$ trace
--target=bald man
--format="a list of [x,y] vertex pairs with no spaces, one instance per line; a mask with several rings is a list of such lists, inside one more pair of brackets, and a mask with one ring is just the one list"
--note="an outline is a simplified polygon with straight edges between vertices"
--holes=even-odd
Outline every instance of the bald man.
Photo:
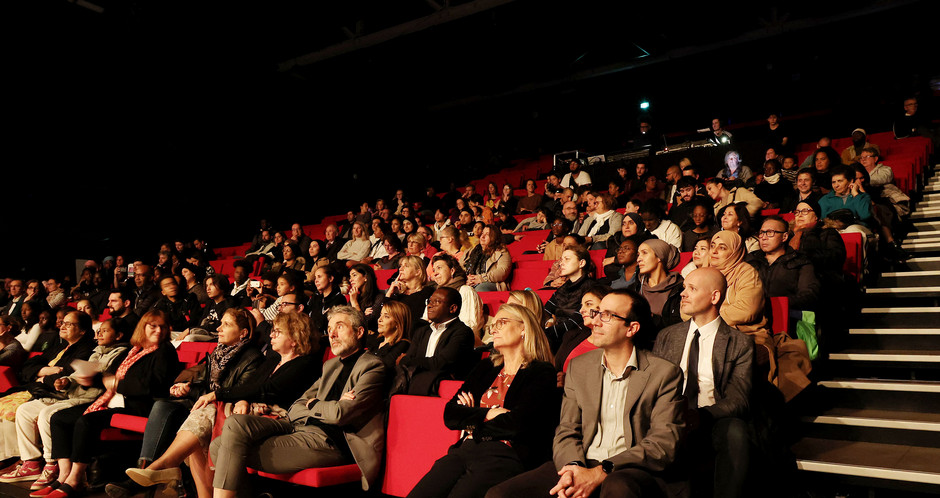
[[686,376],[682,391],[688,401],[687,423],[690,429],[687,462],[693,466],[692,494],[700,494],[695,489],[697,478],[703,469],[698,455],[713,454],[715,458],[714,473],[714,496],[729,497],[743,496],[743,485],[746,477],[751,445],[748,440],[746,421],[751,384],[754,350],[753,340],[724,323],[719,314],[727,286],[724,276],[715,268],[701,268],[694,271],[685,279],[680,308],[682,315],[692,317],[688,321],[665,328],[657,336],[653,353],[678,365]]

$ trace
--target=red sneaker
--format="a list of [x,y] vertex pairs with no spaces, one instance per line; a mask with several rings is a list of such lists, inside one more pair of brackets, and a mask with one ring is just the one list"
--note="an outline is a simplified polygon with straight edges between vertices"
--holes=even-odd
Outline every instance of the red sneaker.
[[0,476],[0,482],[5,483],[9,483],[34,480],[38,479],[42,472],[42,468],[39,464],[39,462],[30,460],[20,463],[14,470]]

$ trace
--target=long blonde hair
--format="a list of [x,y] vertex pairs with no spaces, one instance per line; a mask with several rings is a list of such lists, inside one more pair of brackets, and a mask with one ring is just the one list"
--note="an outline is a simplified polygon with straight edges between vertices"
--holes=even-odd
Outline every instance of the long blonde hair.
[[[522,321],[524,325],[523,344],[523,356],[525,364],[535,360],[549,362],[553,362],[553,356],[546,336],[534,313],[526,307],[520,305],[507,303],[500,306],[500,311],[506,311],[512,318]],[[497,352],[490,354],[489,358],[494,365],[498,366],[503,363],[503,355]]]
[[512,290],[509,294],[509,299],[514,299],[519,302],[523,306],[533,312],[539,324],[543,324],[545,321],[544,307],[541,299],[535,291],[531,290]]
[[[412,289],[415,291],[419,290],[427,285],[428,282],[426,268],[424,260],[417,256],[407,255],[409,256],[403,256],[399,261],[399,269],[403,266],[407,266],[411,267],[415,274],[415,278],[420,285],[416,289]],[[409,282],[409,288],[411,285]]]

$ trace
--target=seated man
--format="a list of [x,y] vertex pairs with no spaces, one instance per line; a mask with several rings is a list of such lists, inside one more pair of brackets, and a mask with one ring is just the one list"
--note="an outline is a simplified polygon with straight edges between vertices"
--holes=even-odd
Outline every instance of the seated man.
[[156,289],[153,283],[153,270],[151,266],[142,264],[139,261],[135,263],[135,274],[133,279],[136,287],[133,311],[137,316],[143,316],[146,312],[150,311],[160,298],[160,291]]
[[[694,224],[691,219],[693,209],[697,205],[703,203],[711,204],[712,200],[706,196],[698,194],[698,189],[697,182],[690,176],[684,176],[677,181],[675,198],[668,214],[669,220],[683,231],[693,228]],[[700,202],[692,202],[696,200]]]
[[818,199],[822,218],[826,218],[831,213],[839,209],[849,209],[861,223],[866,224],[871,217],[871,198],[867,193],[860,190],[860,185],[856,182],[854,170],[841,164],[832,170],[832,191]]
[[458,290],[451,288],[443,287],[436,290],[427,301],[428,322],[416,327],[412,334],[412,341],[407,352],[401,356],[399,364],[412,371],[408,394],[429,395],[435,393],[440,380],[451,378],[462,379],[474,365],[474,335],[470,328],[458,319],[458,315],[462,305],[462,300]]
[[112,319],[123,321],[126,325],[126,330],[133,331],[139,321],[139,317],[132,311],[131,306],[133,299],[132,292],[126,289],[122,290],[114,289],[110,291],[107,304]]
[[[167,275],[159,280],[162,297],[154,304],[153,309],[163,311],[167,316],[167,320],[173,332],[182,332],[188,329],[191,320],[198,321],[198,313],[199,305],[194,297],[180,290],[179,285],[173,276]],[[173,340],[177,338],[175,333]]]
[[870,179],[869,184],[873,187],[881,187],[887,184],[893,184],[894,178],[893,170],[890,167],[880,163],[880,154],[878,150],[872,147],[868,147],[863,149],[861,153],[858,157],[860,163],[868,173]]
[[356,463],[362,472],[362,486],[365,491],[378,484],[384,452],[385,436],[383,411],[385,374],[383,363],[375,355],[364,350],[365,318],[362,312],[349,306],[337,306],[329,312],[329,338],[331,351],[337,356],[324,363],[322,375],[307,392],[276,419],[244,414],[231,415],[226,421],[221,435],[212,442],[210,449],[215,468],[213,485],[216,497],[233,497],[247,485],[247,467],[270,473],[288,473],[310,468],[335,466]]
[[807,257],[797,252],[786,243],[790,239],[788,223],[778,216],[769,216],[764,221],[758,234],[760,249],[746,256],[746,261],[758,271],[765,293],[769,297],[788,297],[790,309],[811,310],[816,308],[820,290],[820,285],[811,262]]
[[665,218],[665,213],[661,205],[662,201],[655,199],[644,202],[640,209],[639,213],[643,220],[647,230],[658,238],[679,249],[682,243],[682,232],[678,226],[669,220]]
[[880,149],[877,145],[867,142],[867,134],[865,130],[857,127],[852,133],[852,145],[844,149],[840,155],[842,163],[845,165],[849,165],[858,162],[857,156],[861,154],[862,150],[867,147],[874,147],[880,153]]
[[337,261],[337,255],[345,244],[351,237],[352,227],[349,228],[350,236],[349,238],[340,237],[338,227],[334,224],[329,224],[324,231],[324,247],[321,249],[325,251],[325,256],[331,263]]
[[645,299],[632,291],[616,290],[602,298],[599,311],[593,310],[584,319],[593,323],[591,339],[597,349],[581,354],[570,361],[565,380],[560,424],[556,431],[553,446],[553,461],[506,481],[490,490],[487,496],[493,498],[530,496],[589,497],[599,488],[600,497],[662,496],[661,483],[656,474],[671,465],[676,455],[684,425],[685,400],[681,397],[682,373],[677,366],[638,347],[635,343],[644,339],[642,334],[651,334],[650,309]]
[[800,202],[808,201],[817,202],[822,195],[815,189],[815,169],[811,168],[807,168],[799,171],[797,175],[796,188],[789,196],[785,198],[780,207],[780,213],[792,213]]
[[[690,316],[690,320],[663,329],[657,336],[653,353],[680,366],[685,374],[684,393],[688,402],[686,418],[690,432],[686,455],[692,467],[699,467],[703,454],[715,454],[714,485],[713,497],[743,497],[743,486],[747,476],[750,450],[747,423],[743,420],[747,413],[752,379],[754,340],[724,323],[718,312],[725,296],[726,284],[724,276],[715,268],[701,268],[691,272],[685,281],[680,308],[683,315]],[[709,495],[695,488],[697,475],[693,472],[692,495]]]
[[245,258],[253,261],[259,257],[273,258],[273,250],[276,244],[275,243],[271,231],[267,229],[261,230],[261,232],[258,244],[251,247],[246,251]]

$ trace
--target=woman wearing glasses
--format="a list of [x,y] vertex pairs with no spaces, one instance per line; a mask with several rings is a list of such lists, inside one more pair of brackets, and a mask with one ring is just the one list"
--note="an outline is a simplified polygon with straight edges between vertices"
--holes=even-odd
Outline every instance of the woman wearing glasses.
[[213,391],[199,398],[167,450],[163,454],[144,469],[132,468],[125,470],[130,480],[115,484],[109,484],[107,490],[109,496],[129,496],[143,491],[143,488],[168,483],[166,494],[172,494],[174,482],[178,482],[181,477],[179,466],[184,460],[188,461],[200,497],[209,497],[212,493],[211,481],[206,470],[206,451],[217,422],[216,409],[223,409],[224,413],[264,415],[281,412],[303,394],[304,390],[319,377],[321,366],[318,357],[318,334],[310,329],[310,321],[301,312],[280,313],[275,319],[271,334],[271,347],[276,354],[270,354],[250,378],[242,379],[236,384]]
[[556,387],[556,377],[547,340],[532,312],[520,305],[506,304],[499,309],[492,331],[495,353],[479,363],[469,375],[459,391],[444,408],[444,421],[448,428],[463,431],[461,438],[431,469],[412,490],[408,497],[431,497],[452,496],[483,497],[489,488],[549,460],[552,453],[552,436],[558,421],[560,397]]
[[752,227],[751,221],[744,203],[736,203],[724,207],[718,214],[722,230],[728,230],[737,233],[745,242],[746,252],[750,253],[759,249],[759,241]]

